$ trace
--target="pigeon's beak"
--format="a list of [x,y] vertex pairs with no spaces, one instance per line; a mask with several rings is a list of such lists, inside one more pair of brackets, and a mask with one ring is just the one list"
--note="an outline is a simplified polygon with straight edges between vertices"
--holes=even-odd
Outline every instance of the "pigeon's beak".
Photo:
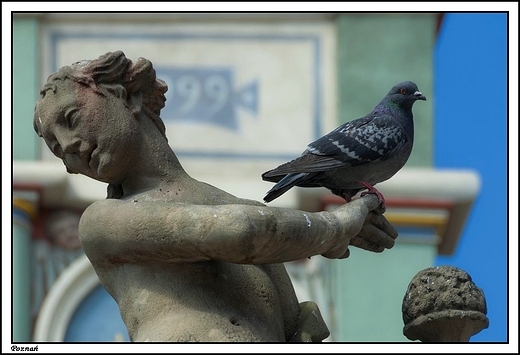
[[425,100],[426,102],[426,98],[420,91],[416,91],[415,93],[414,91],[414,95],[417,100]]

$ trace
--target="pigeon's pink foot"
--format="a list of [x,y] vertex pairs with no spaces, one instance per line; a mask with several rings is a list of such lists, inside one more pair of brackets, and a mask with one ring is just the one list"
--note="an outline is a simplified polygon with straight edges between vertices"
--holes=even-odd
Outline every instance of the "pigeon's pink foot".
[[383,213],[386,209],[385,203],[385,199],[381,192],[379,192],[376,188],[371,185],[367,183],[362,181],[358,181],[358,183],[359,183],[365,187],[368,191],[361,193],[361,197],[366,195],[367,194],[374,194],[377,196],[381,206]]

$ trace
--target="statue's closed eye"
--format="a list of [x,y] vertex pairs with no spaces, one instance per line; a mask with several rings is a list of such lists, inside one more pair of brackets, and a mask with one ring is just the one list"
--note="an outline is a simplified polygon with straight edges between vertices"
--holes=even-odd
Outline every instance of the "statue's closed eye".
[[66,124],[69,129],[73,129],[75,126],[77,122],[76,117],[77,119],[77,114],[79,110],[78,108],[72,108],[65,113],[65,120]]

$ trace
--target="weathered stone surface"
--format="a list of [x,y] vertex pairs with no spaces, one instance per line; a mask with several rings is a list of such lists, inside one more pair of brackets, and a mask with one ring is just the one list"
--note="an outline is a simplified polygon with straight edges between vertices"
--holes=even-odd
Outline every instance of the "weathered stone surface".
[[486,303],[483,291],[475,285],[469,274],[462,270],[451,266],[440,266],[425,269],[416,274],[410,283],[403,300],[402,310],[404,325],[403,333],[411,340],[419,340],[427,342],[469,341],[470,337],[488,327],[489,322],[486,316],[487,312]]

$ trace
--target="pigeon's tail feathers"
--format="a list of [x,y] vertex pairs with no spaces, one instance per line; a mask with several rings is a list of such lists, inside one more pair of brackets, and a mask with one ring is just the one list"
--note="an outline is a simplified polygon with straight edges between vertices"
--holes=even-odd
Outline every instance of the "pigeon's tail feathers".
[[275,185],[269,190],[263,200],[267,203],[279,197],[293,187],[301,183],[305,182],[309,178],[311,174],[307,173],[291,173],[293,174],[288,174],[284,177]]
[[287,175],[285,174],[279,174],[277,175],[273,174],[273,169],[262,174],[262,180],[272,182],[278,182]]

